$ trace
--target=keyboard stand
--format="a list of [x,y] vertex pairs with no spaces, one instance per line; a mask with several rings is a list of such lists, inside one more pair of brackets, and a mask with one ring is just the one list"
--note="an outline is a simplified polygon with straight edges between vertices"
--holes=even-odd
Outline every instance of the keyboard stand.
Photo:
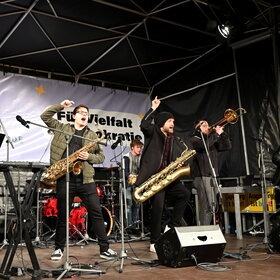
[[30,258],[33,268],[32,280],[38,280],[42,278],[42,272],[39,265],[31,240],[29,233],[30,211],[32,204],[35,190],[39,183],[43,168],[39,169],[33,169],[33,175],[27,192],[24,200],[21,205],[19,203],[10,171],[12,168],[12,166],[1,166],[1,170],[4,174],[7,186],[9,190],[16,214],[16,218],[11,221],[8,232],[9,244],[2,262],[0,269],[0,279],[9,279],[11,266],[18,246],[21,241],[21,237],[23,236]]

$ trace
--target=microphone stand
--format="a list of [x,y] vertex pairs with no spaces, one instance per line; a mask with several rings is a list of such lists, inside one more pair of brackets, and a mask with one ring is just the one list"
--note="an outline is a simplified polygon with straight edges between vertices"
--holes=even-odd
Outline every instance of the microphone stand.
[[264,151],[262,143],[263,143],[263,140],[258,139],[259,147],[259,153],[260,151],[259,157],[260,161],[259,164],[259,168],[261,184],[262,193],[263,207],[263,212],[264,232],[264,244],[268,244],[268,236],[270,232],[269,216],[268,209],[267,199],[267,195],[266,188],[267,190],[266,177],[266,173],[264,161]]
[[[7,221],[8,203],[8,191],[7,186],[4,186],[4,202],[5,206],[4,219],[4,236],[3,241],[0,248],[1,249],[5,246],[9,244],[8,241],[6,231],[7,233]],[[12,143],[11,139],[8,134],[3,123],[2,122],[0,118],[0,127],[2,127],[5,135],[7,139],[6,141],[7,145],[7,162],[9,162],[9,144],[14,149],[13,143]]]
[[7,139],[7,161],[9,161],[9,143],[14,150],[14,147],[10,137],[9,136],[0,118],[0,126],[2,126],[4,133]]
[[[124,142],[120,141],[121,150],[120,154],[121,158],[121,162],[119,164],[119,170],[120,176],[119,180],[120,184],[120,214],[120,222],[121,228],[120,226],[121,234],[121,251],[119,256],[106,260],[101,261],[99,262],[95,262],[95,264],[105,263],[106,262],[113,261],[114,264],[116,261],[120,261],[119,273],[123,272],[124,261],[125,259],[134,260],[142,264],[151,264],[154,262],[150,261],[146,261],[138,259],[139,258],[129,257],[127,254],[127,250],[125,250],[124,245],[124,211],[123,207],[126,202],[126,183],[124,165],[125,167],[123,155],[124,150],[123,143]],[[125,202],[122,201],[124,200]]]
[[211,160],[208,148],[205,141],[204,136],[199,126],[199,130],[201,138],[203,142],[204,147],[206,152],[210,167],[212,176],[211,178],[213,183],[213,185],[211,185],[212,203],[211,201],[213,220],[213,224],[216,225],[215,208],[215,202],[216,204],[215,197],[215,188],[216,188],[221,198],[221,194],[220,187],[221,187],[218,183],[216,173]]
[[[63,271],[62,272],[57,279],[58,280],[62,278],[67,272],[74,271],[87,272],[101,274],[107,273],[105,271],[91,268],[87,269],[78,268],[74,268],[69,260],[69,185],[70,181],[69,162],[69,147],[70,137],[75,137],[84,139],[88,140],[92,142],[96,142],[94,140],[80,136],[69,133],[62,130],[52,128],[42,125],[28,121],[25,122],[31,124],[32,124],[46,129],[64,134],[66,139],[66,193],[66,261],[63,267]],[[97,143],[100,144],[104,144],[102,143]],[[59,271],[61,270],[60,268]]]

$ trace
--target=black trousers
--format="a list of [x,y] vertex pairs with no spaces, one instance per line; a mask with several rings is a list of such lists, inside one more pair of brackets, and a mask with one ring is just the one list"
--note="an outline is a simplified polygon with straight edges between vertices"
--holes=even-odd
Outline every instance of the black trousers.
[[[79,196],[84,204],[87,210],[88,214],[88,218],[94,226],[94,232],[98,239],[98,243],[100,247],[100,252],[106,251],[109,247],[108,242],[108,238],[106,232],[99,199],[97,192],[95,183],[83,184],[81,179],[77,179],[73,178],[75,179],[70,179],[69,190],[69,214],[72,207],[72,203],[75,196]],[[66,241],[66,183],[65,178],[57,180],[57,205],[58,215],[56,228],[55,245],[56,249],[60,248],[63,251]]]
[[187,203],[188,203],[189,193],[185,185],[178,180],[175,181],[168,186],[159,192],[151,198],[151,207],[152,205],[151,214],[151,243],[155,243],[161,234],[161,226],[163,210],[164,210],[165,200],[169,206],[173,206],[174,208],[171,218],[170,222],[168,224],[169,227],[179,226],[185,210]]

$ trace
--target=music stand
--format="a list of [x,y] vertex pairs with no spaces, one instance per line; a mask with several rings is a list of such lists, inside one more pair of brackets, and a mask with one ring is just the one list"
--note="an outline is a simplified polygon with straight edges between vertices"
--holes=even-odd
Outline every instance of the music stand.
[[137,258],[131,257],[128,256],[126,251],[124,248],[124,219],[123,202],[125,198],[126,200],[126,181],[125,176],[123,152],[124,152],[123,141],[120,141],[121,153],[120,151],[121,160],[119,164],[118,162],[119,168],[120,196],[120,203],[119,201],[120,207],[120,221],[121,241],[121,251],[119,256],[109,259],[95,262],[95,264],[105,263],[106,262],[113,261],[114,264],[116,261],[120,261],[120,264],[119,273],[123,272],[124,259],[134,260],[137,262],[144,264],[151,264],[155,263],[153,261],[149,261],[141,260]]

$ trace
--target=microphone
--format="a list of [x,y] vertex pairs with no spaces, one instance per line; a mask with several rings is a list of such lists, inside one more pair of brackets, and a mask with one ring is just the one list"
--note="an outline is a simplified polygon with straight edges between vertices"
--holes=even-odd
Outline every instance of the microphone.
[[27,128],[29,128],[29,126],[28,122],[23,119],[22,118],[21,116],[17,115],[16,118],[21,124]]
[[113,149],[114,150],[118,145],[119,144],[122,142],[122,138],[123,137],[119,136],[117,141],[111,145],[111,149]]
[[201,127],[204,123],[206,121],[201,121],[201,122],[197,124],[195,128],[195,132],[201,132]]

